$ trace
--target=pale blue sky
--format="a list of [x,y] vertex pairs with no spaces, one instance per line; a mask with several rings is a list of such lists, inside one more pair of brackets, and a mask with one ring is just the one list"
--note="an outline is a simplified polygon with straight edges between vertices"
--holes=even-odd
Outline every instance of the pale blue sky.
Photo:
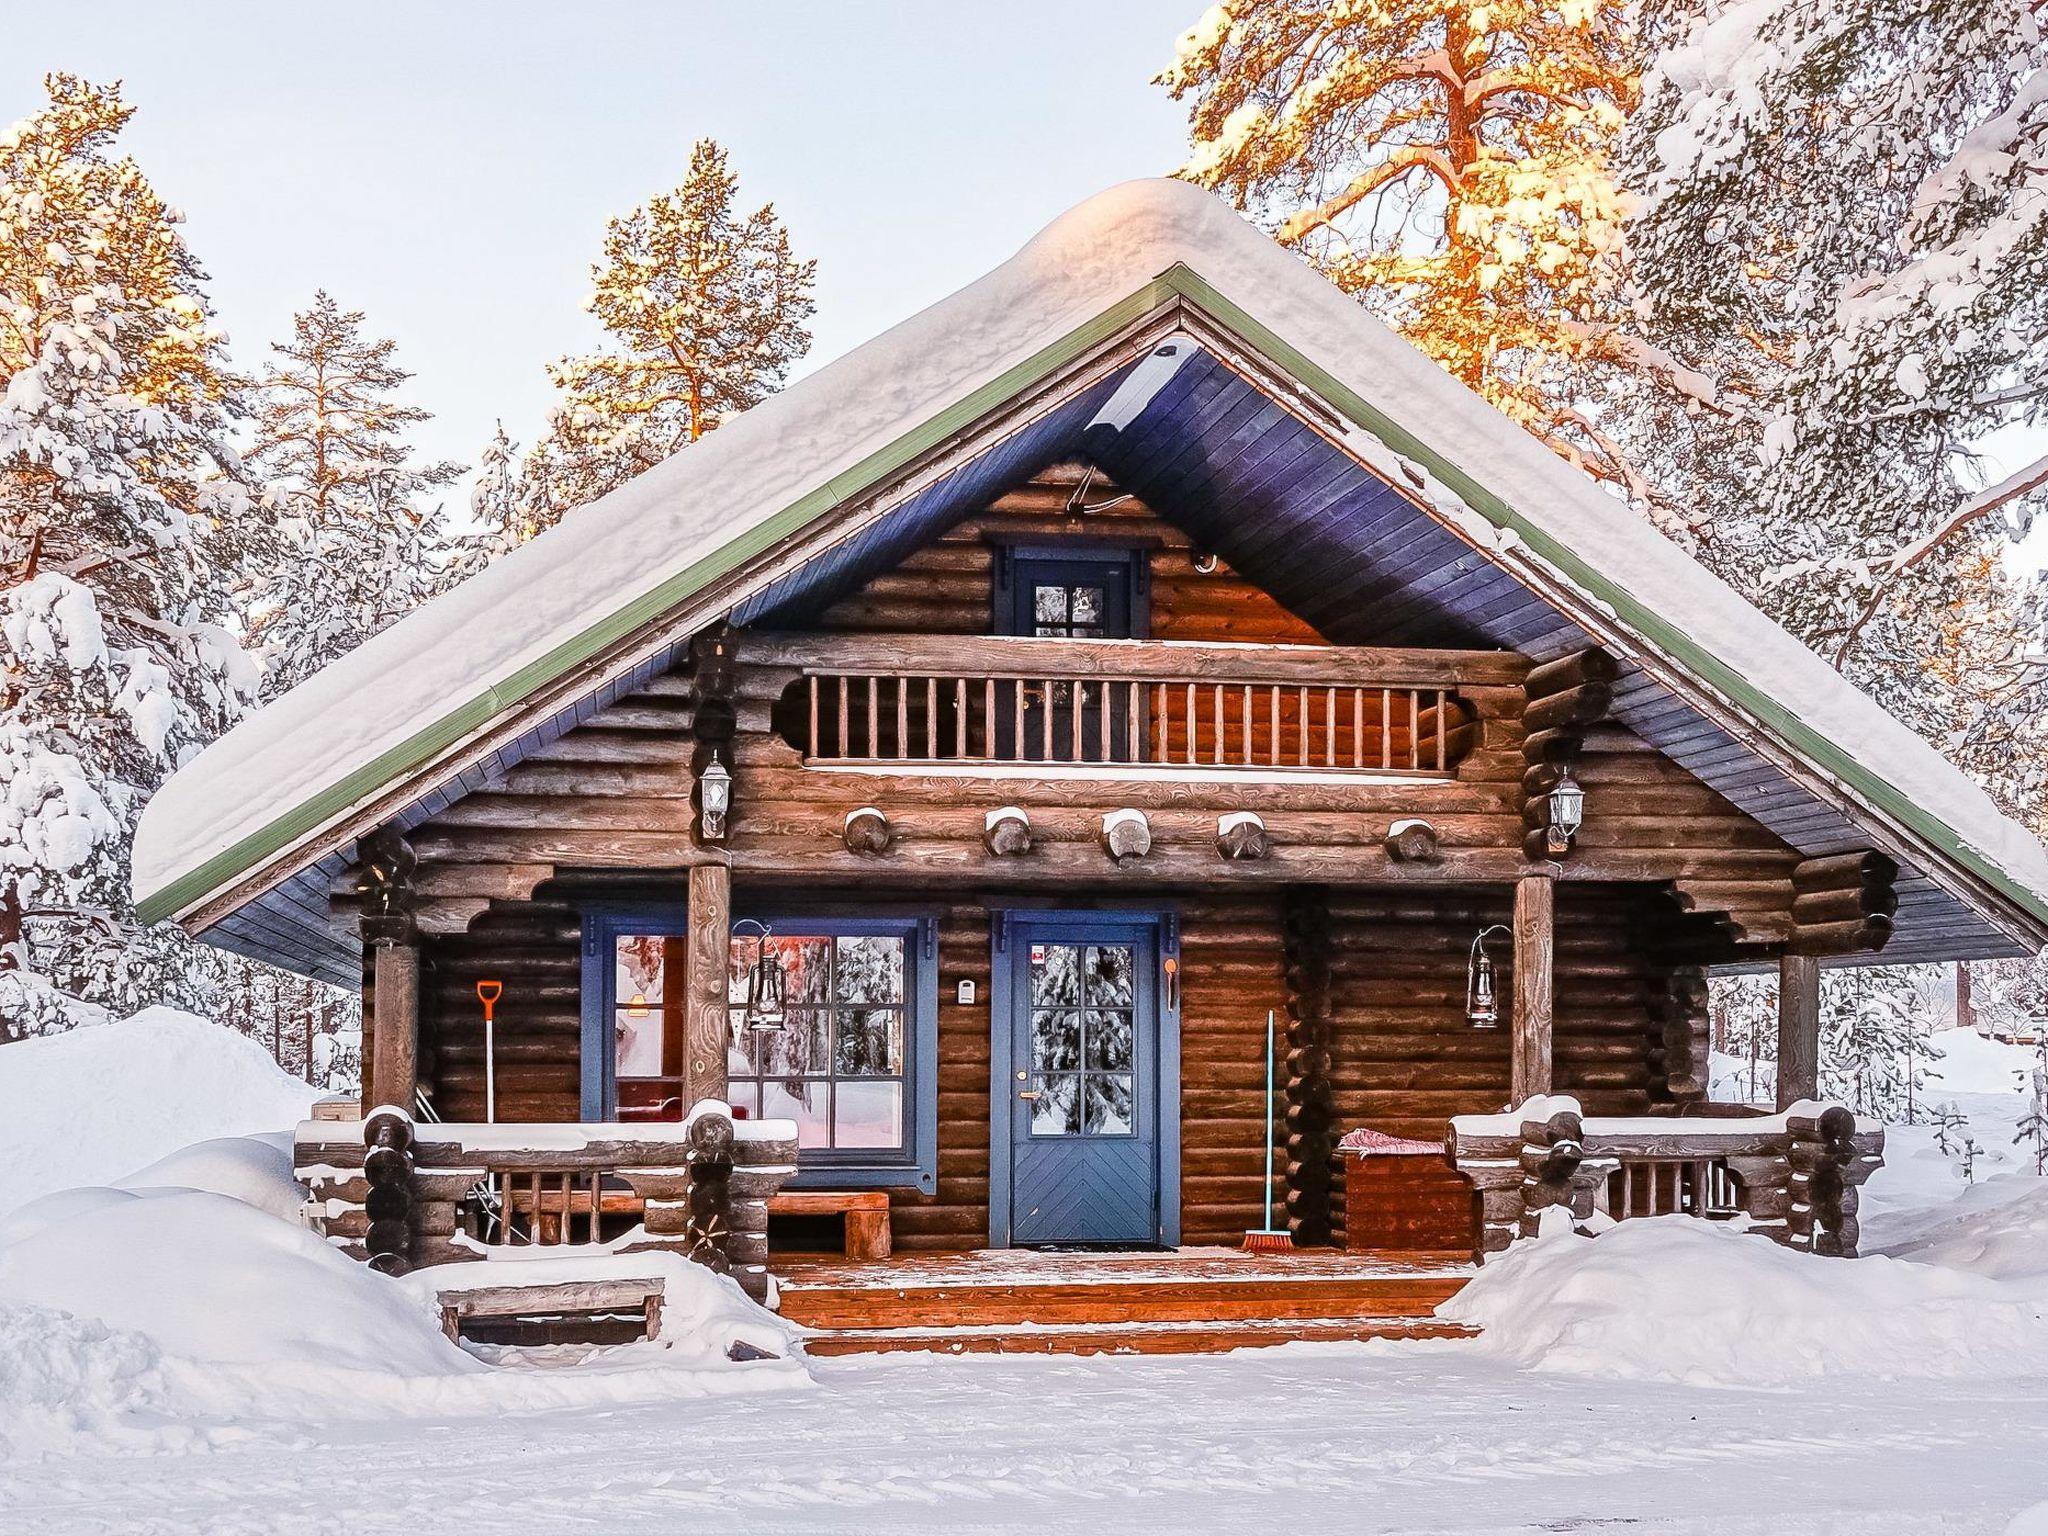
[[605,219],[677,183],[699,135],[727,144],[748,206],[774,200],[800,253],[819,260],[813,367],[980,275],[1063,209],[1114,182],[1172,169],[1185,141],[1180,107],[1149,82],[1207,0],[1034,0],[1034,4],[952,3],[489,5],[71,4],[8,4],[0,64],[0,122],[32,111],[50,68],[123,81],[137,112],[125,142],[163,194],[182,207],[238,364],[249,368],[321,285],[397,340],[414,401],[438,414],[419,436],[425,450],[473,463],[496,418],[530,442],[552,398],[541,364],[595,339],[581,307]]

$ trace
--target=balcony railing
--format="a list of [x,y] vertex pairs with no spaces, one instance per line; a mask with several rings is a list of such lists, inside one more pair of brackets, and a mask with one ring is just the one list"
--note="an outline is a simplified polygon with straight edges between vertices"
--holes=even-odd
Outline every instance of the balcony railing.
[[795,663],[799,676],[783,690],[775,710],[776,729],[814,766],[999,768],[1021,766],[1441,775],[1451,772],[1472,743],[1476,712],[1458,690],[1461,681],[1502,682],[1514,660],[1489,654],[1134,641],[1084,641],[994,637],[754,637],[740,655]]

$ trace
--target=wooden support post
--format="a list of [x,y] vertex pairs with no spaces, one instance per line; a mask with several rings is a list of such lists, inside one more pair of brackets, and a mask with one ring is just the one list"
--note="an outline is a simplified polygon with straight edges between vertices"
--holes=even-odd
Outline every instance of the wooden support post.
[[1516,886],[1513,914],[1512,1103],[1518,1107],[1534,1095],[1551,1093],[1553,1082],[1553,973],[1555,882],[1548,874],[1522,876]]
[[395,1106],[410,1115],[414,1112],[417,1087],[417,1065],[420,982],[420,952],[416,936],[394,934],[374,940],[372,1020],[374,1031],[370,1104]]
[[727,1047],[730,1030],[727,998],[730,937],[730,869],[721,863],[692,866],[689,874],[685,995],[685,1110],[706,1099],[724,1101],[728,1094]]
[[1777,1069],[1777,1106],[1781,1111],[1803,1099],[1811,1099],[1817,1095],[1820,1018],[1819,998],[1820,968],[1817,956],[1789,953],[1780,959],[1780,976]]

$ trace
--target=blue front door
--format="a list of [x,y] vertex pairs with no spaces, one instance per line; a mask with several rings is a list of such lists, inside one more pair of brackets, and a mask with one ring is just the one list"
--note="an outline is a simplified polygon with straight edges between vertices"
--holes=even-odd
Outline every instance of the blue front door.
[[1161,1036],[1159,928],[1153,919],[1115,914],[1011,914],[1005,948],[1008,1052],[1009,1241],[1016,1244],[1155,1244],[1166,1240],[1161,1221]]

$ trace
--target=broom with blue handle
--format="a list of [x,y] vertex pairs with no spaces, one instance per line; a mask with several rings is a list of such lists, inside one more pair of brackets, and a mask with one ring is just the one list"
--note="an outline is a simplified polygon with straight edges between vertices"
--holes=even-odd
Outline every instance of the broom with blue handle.
[[1245,1252],[1273,1252],[1292,1250],[1292,1240],[1289,1232],[1275,1228],[1273,1221],[1273,1174],[1275,1131],[1274,1107],[1275,1101],[1275,1013],[1269,1009],[1266,1036],[1266,1084],[1265,1091],[1266,1121],[1264,1225],[1261,1229],[1246,1231],[1242,1245]]

